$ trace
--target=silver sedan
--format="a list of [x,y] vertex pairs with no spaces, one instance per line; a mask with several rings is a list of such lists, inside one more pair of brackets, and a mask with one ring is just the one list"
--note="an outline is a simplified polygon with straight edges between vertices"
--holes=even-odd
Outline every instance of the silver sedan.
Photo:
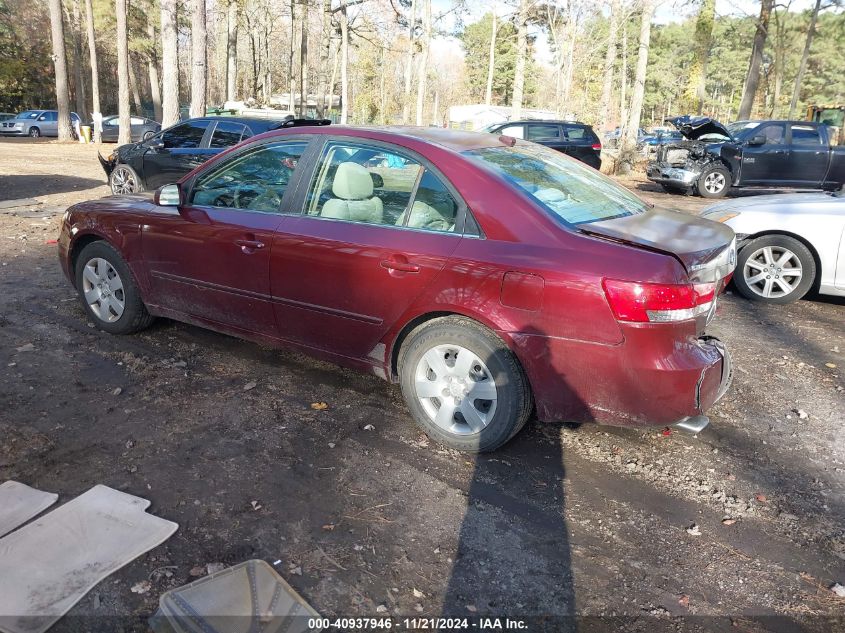
[[737,290],[747,298],[758,301],[782,304],[798,300],[812,289],[822,294],[845,296],[845,190],[834,193],[799,193],[736,198],[709,207],[702,212],[703,217],[722,222],[731,227],[737,235],[738,256],[734,280]]

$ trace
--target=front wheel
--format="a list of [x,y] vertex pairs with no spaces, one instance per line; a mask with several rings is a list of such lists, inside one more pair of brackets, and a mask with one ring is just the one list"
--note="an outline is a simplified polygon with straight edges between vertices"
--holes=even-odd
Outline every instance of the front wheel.
[[113,334],[127,334],[139,331],[149,326],[153,320],[142,301],[140,293],[127,264],[117,250],[105,241],[96,241],[84,247],[77,259],[75,271],[76,287],[87,313],[98,327]]
[[144,191],[140,179],[135,171],[127,165],[123,164],[117,164],[109,176],[109,182],[112,193],[116,195],[122,195],[138,193]]
[[527,422],[533,406],[528,381],[516,357],[496,335],[476,322],[462,317],[445,317],[426,322],[411,333],[402,347],[399,360],[400,383],[405,400],[417,424],[433,439],[454,449],[466,452],[485,452],[495,450],[511,439]]
[[720,198],[725,196],[730,188],[731,184],[730,173],[725,167],[719,166],[713,166],[704,170],[700,176],[698,182],[698,189],[699,195],[705,198]]
[[803,243],[791,237],[783,235],[766,235],[750,241],[739,251],[734,282],[739,292],[748,299],[767,303],[784,304],[796,301],[805,295],[810,289],[815,279],[816,271],[816,264],[811,252]]
[[40,129],[36,127],[31,127],[28,132],[28,135],[33,138],[39,138],[41,135]]

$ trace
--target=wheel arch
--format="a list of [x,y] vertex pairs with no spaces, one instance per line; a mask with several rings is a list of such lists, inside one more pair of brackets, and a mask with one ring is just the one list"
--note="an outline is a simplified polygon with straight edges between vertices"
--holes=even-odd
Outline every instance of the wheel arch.
[[775,229],[769,229],[752,234],[744,235],[740,242],[740,250],[746,246],[748,242],[758,238],[769,236],[782,236],[789,237],[798,241],[804,245],[812,255],[816,269],[816,274],[810,289],[811,292],[817,292],[822,278],[822,267],[820,257],[816,249],[811,242],[804,237],[800,235],[787,230]]
[[75,287],[76,267],[78,258],[83,249],[90,244],[99,241],[104,241],[113,246],[106,237],[98,233],[90,232],[78,236],[72,243],[69,252],[69,263],[72,280]]

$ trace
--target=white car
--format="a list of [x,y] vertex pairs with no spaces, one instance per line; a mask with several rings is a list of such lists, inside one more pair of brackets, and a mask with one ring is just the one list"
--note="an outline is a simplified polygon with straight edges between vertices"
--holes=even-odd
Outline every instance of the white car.
[[736,198],[709,207],[702,212],[703,217],[721,222],[732,228],[737,235],[738,254],[734,282],[739,292],[747,298],[758,301],[782,304],[798,300],[810,290],[815,289],[822,294],[845,296],[845,190],[834,193],[799,193]]

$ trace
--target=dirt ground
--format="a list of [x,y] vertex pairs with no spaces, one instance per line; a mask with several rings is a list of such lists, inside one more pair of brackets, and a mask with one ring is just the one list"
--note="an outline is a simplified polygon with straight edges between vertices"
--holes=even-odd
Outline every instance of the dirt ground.
[[[395,386],[324,363],[165,320],[137,336],[117,337],[95,330],[59,269],[54,245],[60,213],[71,203],[109,193],[93,147],[26,140],[0,140],[0,201],[32,197],[39,203],[0,210],[0,481],[14,479],[69,499],[100,483],[152,500],[150,511],[181,525],[173,538],[97,585],[53,630],[141,630],[163,592],[191,581],[215,563],[230,565],[252,558],[267,559],[318,612],[327,616],[465,617],[492,616],[524,618],[532,630],[845,631],[845,601],[829,589],[835,583],[845,584],[845,301],[815,297],[788,306],[764,307],[727,294],[710,329],[730,346],[736,367],[733,389],[711,412],[712,425],[698,436],[603,427],[530,424],[513,442],[494,454],[473,458],[438,447],[416,429]],[[629,177],[624,183],[648,199],[691,212],[704,207],[702,199],[662,194],[645,181]],[[145,593],[130,590],[144,580],[151,584]]]

